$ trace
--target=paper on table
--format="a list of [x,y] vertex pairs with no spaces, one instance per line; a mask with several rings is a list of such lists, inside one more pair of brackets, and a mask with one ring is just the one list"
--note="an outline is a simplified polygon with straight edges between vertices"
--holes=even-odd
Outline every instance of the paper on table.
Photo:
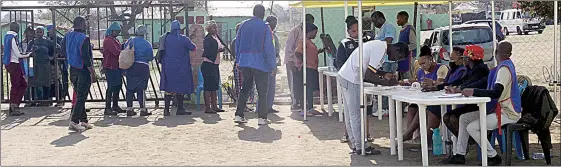
[[441,95],[436,97],[441,98],[450,98],[460,97],[464,96],[460,93],[450,94],[446,94],[446,93],[445,94],[441,94]]

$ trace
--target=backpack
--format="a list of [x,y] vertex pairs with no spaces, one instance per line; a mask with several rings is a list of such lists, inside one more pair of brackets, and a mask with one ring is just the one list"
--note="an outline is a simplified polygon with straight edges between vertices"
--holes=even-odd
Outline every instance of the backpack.
[[131,38],[131,42],[128,46],[127,44],[124,49],[120,52],[119,61],[119,68],[123,69],[127,69],[130,68],[133,64],[135,59],[134,50],[134,45],[132,40]]

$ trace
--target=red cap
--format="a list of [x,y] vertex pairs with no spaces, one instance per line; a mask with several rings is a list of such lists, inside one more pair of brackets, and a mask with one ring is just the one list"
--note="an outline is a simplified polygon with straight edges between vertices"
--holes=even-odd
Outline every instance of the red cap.
[[463,54],[465,56],[470,58],[470,60],[480,60],[484,58],[484,49],[481,47],[477,45],[467,45]]

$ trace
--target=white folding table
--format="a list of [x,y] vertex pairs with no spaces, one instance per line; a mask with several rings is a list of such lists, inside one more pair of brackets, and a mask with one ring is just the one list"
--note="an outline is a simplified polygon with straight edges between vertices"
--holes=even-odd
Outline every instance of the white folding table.
[[[379,100],[378,103],[378,117],[381,121],[382,116],[380,113],[382,107],[381,102],[381,97],[385,96],[388,97],[389,103],[389,112],[390,138],[390,149],[391,155],[396,155],[396,128],[400,134],[402,130],[402,112],[396,112],[394,102],[392,96],[396,94],[404,94],[411,93],[420,92],[420,90],[414,89],[406,89],[400,86],[390,87],[377,87],[369,83],[365,83],[364,92],[369,95],[377,95]],[[403,160],[403,152],[398,152],[398,160]],[[397,119],[397,123],[396,122]],[[397,128],[396,125],[397,124]]]
[[[400,93],[395,94],[391,96],[395,101],[395,106],[397,115],[401,115],[402,110],[401,106],[402,102],[417,104],[419,108],[420,130],[421,138],[422,158],[423,166],[428,166],[428,151],[427,136],[426,113],[426,107],[432,105],[441,106],[441,112],[443,116],[446,111],[446,105],[478,104],[480,116],[481,136],[481,142],[488,142],[487,138],[486,121],[486,103],[490,101],[490,98],[486,97],[450,97],[446,98],[438,97],[445,92],[441,91],[438,92],[422,92]],[[402,155],[403,151],[403,146],[402,129],[398,127],[397,137],[398,141],[398,157]],[[446,126],[441,125],[441,131],[446,138],[447,133]],[[482,158],[482,165],[487,167],[487,158]],[[481,144],[481,150],[487,150],[487,144]],[[481,157],[487,157],[487,151],[481,151]],[[398,122],[398,126],[400,126],[401,118],[397,116]],[[403,160],[402,156],[399,160]]]
[[[324,80],[323,75],[328,76],[326,77],[327,81],[327,94],[328,100],[327,98],[328,104],[328,115],[332,117],[333,109],[332,96],[331,87],[332,89],[331,77],[334,77],[338,79],[339,75],[337,71],[335,71],[329,70],[329,67],[322,67],[318,68],[319,73],[320,97],[320,109],[324,111],[324,99],[323,78]],[[343,102],[341,88],[336,81],[337,91],[338,107],[339,117],[339,121],[343,123],[343,113],[342,100]]]

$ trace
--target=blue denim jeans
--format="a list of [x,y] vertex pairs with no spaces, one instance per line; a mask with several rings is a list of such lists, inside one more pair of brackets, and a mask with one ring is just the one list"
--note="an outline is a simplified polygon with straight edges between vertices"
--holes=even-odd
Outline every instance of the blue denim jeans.
[[357,149],[361,148],[361,142],[365,142],[364,138],[361,141],[361,122],[360,111],[361,113],[360,106],[360,85],[350,82],[342,78],[338,78],[338,82],[341,87],[342,92],[343,96],[344,112],[344,116],[346,127],[351,145],[352,148]]

